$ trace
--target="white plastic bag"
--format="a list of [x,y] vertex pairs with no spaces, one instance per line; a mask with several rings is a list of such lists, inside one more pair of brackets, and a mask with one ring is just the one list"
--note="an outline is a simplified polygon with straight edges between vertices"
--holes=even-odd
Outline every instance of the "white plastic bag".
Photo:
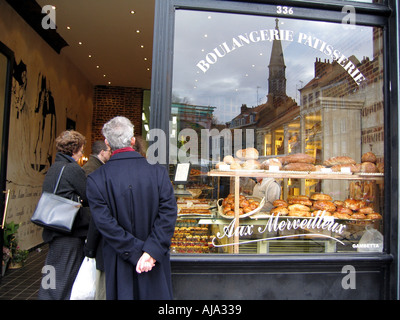
[[383,250],[383,235],[377,230],[370,226],[367,226],[365,232],[361,238],[358,244],[357,249],[358,252],[382,252]]
[[73,285],[71,293],[70,300],[94,300],[95,296],[96,288],[96,262],[94,258],[85,257],[82,263],[76,278]]

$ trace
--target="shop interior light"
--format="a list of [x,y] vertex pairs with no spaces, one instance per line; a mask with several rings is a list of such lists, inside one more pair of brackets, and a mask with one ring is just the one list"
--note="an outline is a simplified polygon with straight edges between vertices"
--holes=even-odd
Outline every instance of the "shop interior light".
[[142,120],[145,121],[146,121],[146,117],[145,113],[142,113]]

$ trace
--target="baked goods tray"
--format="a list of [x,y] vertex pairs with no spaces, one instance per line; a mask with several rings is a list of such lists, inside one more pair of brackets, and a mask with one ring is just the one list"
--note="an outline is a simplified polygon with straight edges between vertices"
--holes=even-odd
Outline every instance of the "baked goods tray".
[[[370,222],[380,220],[382,219],[349,219],[339,218],[331,216],[327,216],[323,218],[330,219],[339,220],[357,222]],[[268,213],[264,212],[260,212],[260,213],[250,216],[250,219],[256,219],[254,220],[261,219],[267,219],[275,217],[276,219],[276,215],[272,215]],[[290,216],[287,215],[283,216],[279,216],[279,218],[292,219],[315,219],[320,217],[321,216],[315,217],[293,216]]]
[[[261,199],[257,197],[247,196],[247,198],[251,198],[257,201],[259,201],[259,206],[255,209],[254,210],[244,214],[240,215],[239,214],[239,219],[241,219],[249,217],[258,212],[262,209],[265,203],[265,199],[264,197]],[[224,199],[222,198],[217,201],[218,210],[218,214],[222,217],[228,219],[232,219],[235,217],[233,216],[223,214],[223,208],[221,204],[220,206],[220,201],[222,201]]]

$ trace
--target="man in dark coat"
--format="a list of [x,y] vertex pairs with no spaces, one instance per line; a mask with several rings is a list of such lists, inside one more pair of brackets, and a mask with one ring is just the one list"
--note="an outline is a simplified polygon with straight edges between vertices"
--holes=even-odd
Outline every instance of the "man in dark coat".
[[106,278],[107,299],[173,299],[172,290],[169,249],[174,230],[177,214],[177,206],[172,186],[166,169],[159,165],[152,165],[142,156],[131,148],[135,142],[133,134],[133,125],[126,117],[115,117],[103,126],[103,132],[106,144],[113,150],[113,154],[108,162],[88,176],[87,187],[87,194],[93,219],[104,240],[103,253]]
[[95,141],[92,145],[92,153],[89,157],[89,159],[82,167],[86,174],[86,176],[97,169],[98,168],[109,160],[111,155],[111,151],[110,147],[107,146],[104,141]]
[[[96,289],[95,300],[106,300],[105,285],[105,279],[102,246],[102,238],[100,233],[97,229],[92,219],[91,219],[85,246],[85,256],[96,259]],[[105,144],[104,140],[97,140],[92,145],[92,152],[88,160],[82,168],[85,172],[86,176],[93,172],[108,161],[111,155],[111,148]]]

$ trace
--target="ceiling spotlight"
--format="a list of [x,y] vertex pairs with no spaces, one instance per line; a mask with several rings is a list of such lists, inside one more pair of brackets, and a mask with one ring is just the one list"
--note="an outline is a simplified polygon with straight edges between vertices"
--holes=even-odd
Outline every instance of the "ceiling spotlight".
[[147,61],[147,58],[145,56],[144,60]]
[[103,77],[106,77],[105,73],[104,75],[103,73]]
[[93,56],[90,54],[87,56],[90,58]]
[[82,45],[82,42],[79,41],[78,44],[81,45]]
[[109,80],[108,84],[110,85],[111,83]]
[[139,46],[142,48],[144,48],[144,45]]
[[97,64],[96,68],[99,69],[100,68]]
[[130,11],[131,14],[135,14],[135,11],[133,10]]
[[140,33],[140,32],[139,28],[137,31],[136,29],[136,33]]
[[68,31],[69,30],[72,28],[69,26],[66,27]]

